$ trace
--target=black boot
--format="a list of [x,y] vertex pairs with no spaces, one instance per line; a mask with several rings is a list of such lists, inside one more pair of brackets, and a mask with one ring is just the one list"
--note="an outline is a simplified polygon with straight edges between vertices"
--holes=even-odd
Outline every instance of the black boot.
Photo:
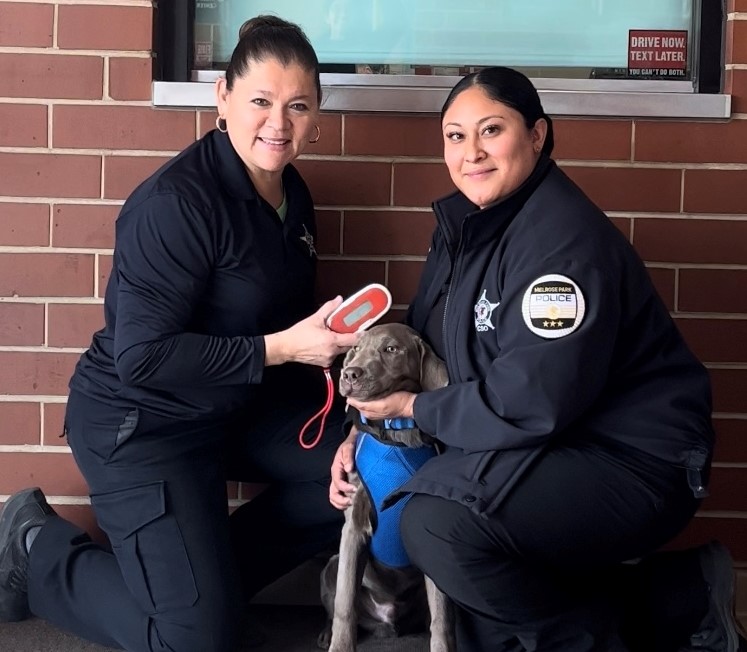
[[27,591],[29,554],[27,546],[27,535],[33,528],[42,526],[54,511],[47,503],[40,488],[31,488],[19,492],[10,497],[0,513],[0,622],[8,622],[24,620],[30,616]]

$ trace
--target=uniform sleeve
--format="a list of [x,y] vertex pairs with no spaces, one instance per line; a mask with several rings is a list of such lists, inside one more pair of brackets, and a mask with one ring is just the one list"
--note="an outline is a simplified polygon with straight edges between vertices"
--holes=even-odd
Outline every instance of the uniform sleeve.
[[215,261],[214,241],[204,215],[187,201],[175,195],[155,195],[133,209],[117,226],[117,251],[118,287],[114,349],[116,370],[124,384],[166,389],[183,386],[195,387],[259,383],[262,378],[265,354],[263,337],[220,337],[189,332],[188,328],[194,311],[207,287]]
[[[419,394],[414,403],[414,415],[419,427],[445,443],[472,452],[538,446],[564,430],[583,415],[599,397],[607,383],[620,320],[619,293],[605,271],[573,262],[549,264],[541,271],[519,273],[505,288],[500,304],[495,310],[495,332],[477,334],[497,338],[497,354],[485,370],[484,376],[434,391]],[[539,335],[530,328],[531,318],[523,313],[524,299],[544,273],[564,276],[574,282],[584,301],[584,313],[575,330],[561,337],[549,337],[553,331],[544,330],[540,321]]]

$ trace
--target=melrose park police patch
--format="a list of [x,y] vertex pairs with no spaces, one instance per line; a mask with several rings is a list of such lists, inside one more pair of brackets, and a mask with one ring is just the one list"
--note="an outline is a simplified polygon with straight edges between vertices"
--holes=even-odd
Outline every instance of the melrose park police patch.
[[541,276],[530,284],[524,295],[522,305],[522,313],[525,323],[532,332],[546,339],[556,339],[567,335],[573,332],[581,325],[586,309],[584,296],[579,286],[568,277],[556,274]]

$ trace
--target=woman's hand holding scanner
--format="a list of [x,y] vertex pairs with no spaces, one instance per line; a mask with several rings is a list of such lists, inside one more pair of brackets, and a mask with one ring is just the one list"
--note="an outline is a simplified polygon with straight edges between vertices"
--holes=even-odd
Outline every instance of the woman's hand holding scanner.
[[351,333],[347,334],[337,333],[327,328],[326,321],[329,316],[342,302],[341,296],[327,302],[315,313],[285,330],[265,336],[265,366],[279,365],[288,362],[296,362],[324,367],[329,367],[337,356],[345,352],[357,342],[358,335]]
[[331,469],[331,478],[329,498],[331,503],[336,509],[344,510],[352,504],[352,496],[355,492],[355,486],[348,481],[349,474],[354,470],[355,442],[358,431],[354,425],[347,439],[339,446],[334,458]]
[[366,419],[377,420],[400,417],[405,418],[414,418],[414,402],[417,395],[411,392],[399,391],[382,398],[369,401],[360,401],[353,398],[348,398],[347,404],[358,409]]

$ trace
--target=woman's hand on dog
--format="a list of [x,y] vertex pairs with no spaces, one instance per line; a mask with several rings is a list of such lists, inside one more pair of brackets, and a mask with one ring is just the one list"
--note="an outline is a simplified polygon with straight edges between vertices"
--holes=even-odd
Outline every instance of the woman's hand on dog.
[[343,510],[351,505],[353,495],[356,491],[356,487],[348,481],[348,474],[354,470],[355,441],[357,434],[357,430],[354,425],[347,439],[339,446],[334,458],[331,470],[331,477],[330,492],[329,496],[331,504],[338,509]]
[[395,418],[399,417],[408,418],[414,418],[414,402],[417,395],[411,392],[399,391],[391,394],[383,398],[367,401],[362,401],[351,398],[347,398],[347,403],[357,409],[366,419],[379,420],[387,418]]

